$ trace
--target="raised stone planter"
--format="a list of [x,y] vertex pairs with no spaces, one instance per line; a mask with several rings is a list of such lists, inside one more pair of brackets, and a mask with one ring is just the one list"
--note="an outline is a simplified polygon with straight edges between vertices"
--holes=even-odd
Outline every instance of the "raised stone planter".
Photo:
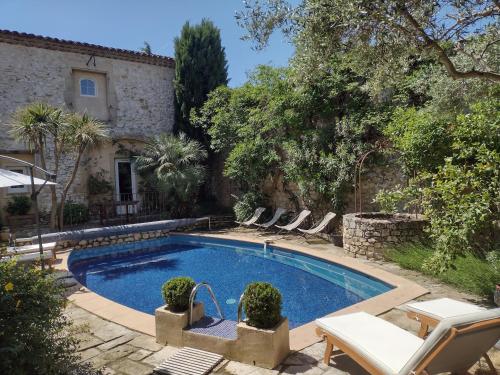
[[[183,330],[189,325],[189,311],[177,313],[169,310],[166,305],[156,308],[155,313],[156,342],[163,345],[184,346],[183,341]],[[195,303],[193,307],[193,322],[196,322],[204,316],[204,307],[202,303]]]
[[352,213],[343,216],[343,241],[345,253],[354,257],[362,257],[370,259],[382,259],[384,250],[399,244],[407,242],[414,242],[420,240],[424,237],[424,228],[427,224],[427,220],[421,216],[406,214],[363,213]]
[[244,322],[240,322],[237,326],[237,331],[238,341],[235,350],[232,351],[231,359],[256,366],[272,369],[279,365],[290,353],[288,318],[283,318],[277,326],[272,329],[260,329],[249,326]]

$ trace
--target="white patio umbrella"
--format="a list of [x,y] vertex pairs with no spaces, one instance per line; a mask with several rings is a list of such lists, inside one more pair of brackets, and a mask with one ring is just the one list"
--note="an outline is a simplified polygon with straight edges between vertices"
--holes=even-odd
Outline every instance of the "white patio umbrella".
[[[31,178],[30,176],[7,170],[0,168],[0,188],[4,188],[22,185],[31,185]],[[39,178],[34,177],[34,185],[56,185],[56,183],[48,181],[43,180]]]
[[[49,181],[49,178],[55,179],[55,175],[31,163],[5,155],[0,155],[0,159],[5,159],[19,163],[28,167],[30,174],[26,175],[3,169],[0,169],[0,188],[24,185],[30,185],[32,190],[31,197],[34,206],[37,230],[38,243],[39,245],[40,258],[42,270],[44,269],[43,252],[43,247],[42,243],[38,204],[37,197],[41,189],[46,185],[56,185],[56,183]],[[45,174],[45,179],[41,179],[34,177],[34,172],[35,168]],[[36,185],[41,186],[38,190],[34,189]]]

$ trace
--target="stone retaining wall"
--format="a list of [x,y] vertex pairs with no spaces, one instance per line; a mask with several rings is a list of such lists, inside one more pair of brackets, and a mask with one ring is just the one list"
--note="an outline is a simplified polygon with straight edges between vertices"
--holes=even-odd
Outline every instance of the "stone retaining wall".
[[383,250],[402,243],[418,241],[424,237],[424,228],[427,223],[424,217],[406,214],[397,214],[393,215],[378,213],[355,213],[343,215],[343,241],[345,254],[355,257],[359,257],[379,259],[383,258]]

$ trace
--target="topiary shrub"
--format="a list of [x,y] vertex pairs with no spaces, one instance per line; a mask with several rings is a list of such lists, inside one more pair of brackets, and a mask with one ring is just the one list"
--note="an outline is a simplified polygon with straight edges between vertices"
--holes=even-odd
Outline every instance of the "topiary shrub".
[[171,311],[178,312],[186,311],[189,307],[189,301],[190,295],[192,291],[196,284],[192,278],[188,277],[176,277],[169,280],[163,284],[162,289],[162,294],[165,301],[168,307]]
[[267,329],[276,326],[281,319],[282,296],[278,289],[274,287],[269,283],[265,282],[255,282],[248,285],[247,286],[244,293],[243,304],[244,309],[247,319],[247,324],[254,327]]
[[11,215],[27,215],[31,207],[32,202],[29,196],[13,196],[7,205],[6,211]]

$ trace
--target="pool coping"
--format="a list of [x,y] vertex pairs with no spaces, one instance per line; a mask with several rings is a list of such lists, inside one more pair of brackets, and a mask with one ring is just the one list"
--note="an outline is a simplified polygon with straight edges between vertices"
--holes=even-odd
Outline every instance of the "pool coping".
[[[428,293],[429,291],[416,283],[378,268],[369,265],[354,258],[347,257],[341,257],[328,253],[324,250],[313,249],[304,245],[294,244],[280,240],[272,240],[272,246],[277,247],[329,261],[373,277],[394,287],[389,291],[327,315],[332,316],[362,311],[375,315],[380,315],[402,304]],[[148,335],[155,336],[155,317],[110,300],[95,293],[82,285],[78,290],[68,296],[68,300],[80,307],[100,317],[124,326],[128,328]],[[290,330],[290,349],[296,351],[301,350],[321,340],[315,333],[316,324],[312,321],[303,325]],[[242,234],[212,234],[204,232],[180,233],[174,233],[170,235],[183,235],[243,241],[251,243],[263,243],[265,238],[256,239],[255,237]],[[62,261],[54,267],[57,269],[69,270],[67,263],[70,251],[63,253],[58,253],[56,257]]]

